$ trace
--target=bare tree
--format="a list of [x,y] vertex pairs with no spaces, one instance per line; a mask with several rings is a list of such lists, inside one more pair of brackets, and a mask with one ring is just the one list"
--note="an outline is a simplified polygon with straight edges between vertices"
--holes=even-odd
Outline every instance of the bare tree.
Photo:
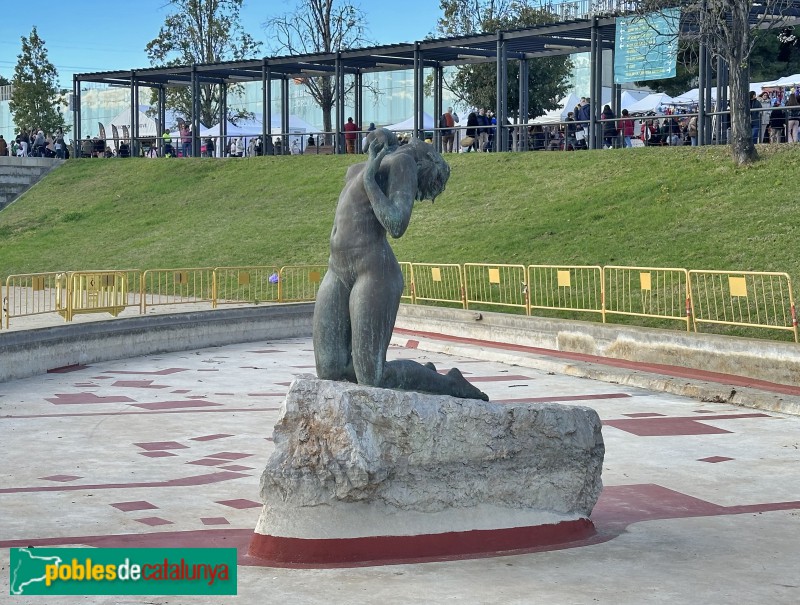
[[[263,25],[267,31],[271,49],[277,54],[297,55],[302,54],[326,54],[366,46],[372,43],[366,36],[366,16],[361,10],[346,2],[338,3],[333,0],[302,0],[294,12],[271,18]],[[302,81],[317,105],[321,108],[323,115],[323,130],[329,133],[332,129],[332,109],[335,101],[334,94],[334,77],[326,75],[304,75]]]
[[789,15],[800,8],[800,2],[792,0],[646,0],[637,4],[637,12],[646,13],[677,7],[681,8],[682,16],[681,37],[705,44],[713,56],[721,57],[729,66],[731,132],[730,143],[734,164],[741,165],[750,163],[758,159],[752,136],[749,96],[750,70],[750,57],[758,40],[772,30],[785,27],[798,19]]

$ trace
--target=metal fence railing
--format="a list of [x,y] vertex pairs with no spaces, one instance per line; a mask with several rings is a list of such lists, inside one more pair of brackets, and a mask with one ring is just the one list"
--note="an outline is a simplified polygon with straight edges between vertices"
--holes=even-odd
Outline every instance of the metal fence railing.
[[[540,312],[597,314],[604,323],[612,316],[681,322],[689,331],[712,325],[734,327],[742,334],[742,329],[764,329],[788,332],[798,342],[797,319],[791,280],[787,273],[620,266],[516,265],[477,263],[403,263],[399,263],[405,284],[400,301],[412,304],[432,304],[463,308],[485,308],[529,314]],[[70,322],[79,313],[106,313],[116,316],[127,308],[138,308],[140,315],[155,307],[204,304],[208,306],[315,301],[328,265],[257,266],[134,270],[67,271],[9,275],[0,285],[2,304],[1,328],[9,329],[11,319],[55,313]]]
[[213,272],[214,285],[213,292],[213,306],[236,304],[257,304],[267,302],[279,302],[279,269],[275,266],[251,266],[249,267],[216,267]]
[[297,265],[295,266],[285,266],[280,269],[278,285],[278,303],[311,301],[315,300],[318,289],[327,271],[327,265]]
[[412,263],[411,268],[411,275],[414,305],[418,302],[452,305],[457,305],[464,308],[465,302],[462,268],[457,264],[446,264]]
[[58,286],[59,280],[62,274],[53,272],[51,273],[39,273],[10,275],[6,278],[4,287],[2,291],[2,306],[3,318],[0,318],[0,327],[4,322],[7,329],[12,317],[32,316],[56,312],[67,302],[58,298],[61,293]]
[[691,304],[688,285],[688,270],[679,268],[666,268],[607,266],[603,268],[604,278],[604,313],[680,321],[686,325],[687,332],[691,327]]
[[463,268],[464,273],[465,309],[471,304],[517,308],[522,309],[526,314],[530,314],[526,268],[522,265],[513,265],[470,263],[464,263]]
[[603,269],[598,266],[568,266],[546,265],[529,265],[528,270],[528,281],[531,313],[533,309],[582,312],[599,314],[604,317],[603,296]]
[[174,305],[193,304],[207,302],[213,303],[213,268],[188,268],[147,270],[143,272],[141,282],[141,313],[145,314],[148,307]]
[[773,272],[748,272],[710,271],[693,270],[688,272],[693,310],[694,328],[696,332],[698,324],[719,324],[790,331],[797,343],[798,335],[796,312],[792,290],[791,280],[788,274]]

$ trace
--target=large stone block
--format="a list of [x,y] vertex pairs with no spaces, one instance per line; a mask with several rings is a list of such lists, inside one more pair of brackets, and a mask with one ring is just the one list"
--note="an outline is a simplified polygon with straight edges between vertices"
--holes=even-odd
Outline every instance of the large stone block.
[[[363,550],[365,538],[386,537],[377,554],[393,551],[388,540],[405,540],[410,546],[395,558],[421,558],[451,554],[463,556],[458,544],[477,543],[466,550],[476,552],[536,546],[521,538],[533,528],[545,528],[550,544],[562,533],[570,540],[592,528],[587,519],[602,489],[601,474],[604,451],[599,417],[591,408],[553,404],[502,404],[370,387],[301,377],[292,384],[274,432],[275,449],[262,476],[261,490],[264,506],[250,553],[280,562],[336,562],[338,556],[356,560],[376,556],[376,548]],[[497,531],[508,531],[513,540],[497,542]],[[414,538],[422,552],[416,552],[408,538]]]

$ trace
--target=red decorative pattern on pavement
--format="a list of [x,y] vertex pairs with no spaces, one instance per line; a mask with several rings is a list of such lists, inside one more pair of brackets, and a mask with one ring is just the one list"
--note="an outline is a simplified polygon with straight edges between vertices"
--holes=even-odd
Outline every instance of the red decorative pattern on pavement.
[[249,475],[228,471],[221,471],[208,474],[161,481],[124,483],[64,485],[58,486],[42,486],[7,488],[0,488],[0,494],[15,493],[50,492],[86,490],[117,489],[145,488],[180,487],[203,485],[221,482],[244,477]]
[[133,404],[133,407],[137,407],[149,410],[167,410],[202,407],[221,406],[222,404],[204,400],[196,399],[190,399],[192,400],[172,401],[166,401],[152,402],[137,404]]
[[234,436],[230,434],[211,434],[213,435],[208,435],[192,438],[189,440],[196,441],[209,441],[229,437]]
[[186,371],[190,370],[187,368],[169,368],[164,370],[152,371],[117,370],[111,370],[102,372],[105,374],[136,375],[151,375],[164,376]]
[[629,413],[622,415],[631,418],[639,418],[660,417],[664,417],[664,414],[656,413]]
[[204,458],[202,459],[187,462],[187,464],[190,464],[206,466],[214,466],[221,465],[227,462],[223,460],[219,460],[208,458]]
[[233,452],[222,452],[215,454],[211,454],[206,457],[211,458],[218,458],[231,461],[253,456],[252,454]]
[[138,522],[152,527],[170,524],[173,524],[173,522],[159,517],[147,517],[149,518],[134,519]]
[[145,501],[130,501],[126,502],[113,503],[109,505],[112,506],[120,510],[120,511],[127,512],[143,510],[158,509],[158,507],[149,502]]
[[157,450],[154,451],[139,452],[140,455],[152,458],[156,458],[176,456],[173,452]]
[[212,517],[208,518],[200,518],[201,522],[205,525],[229,525],[230,523],[226,518],[222,517]]
[[721,456],[714,456],[705,458],[701,459],[698,459],[698,461],[712,463],[716,463],[734,460],[733,458]]
[[56,405],[73,404],[87,404],[110,403],[124,403],[133,402],[136,400],[125,396],[115,396],[99,397],[93,393],[81,392],[83,393],[63,394],[56,394],[51,398],[46,398],[46,400]]
[[169,385],[161,385],[153,384],[152,380],[123,380],[119,381],[115,381],[111,386],[119,387],[132,388],[137,388],[160,389],[169,388]]
[[174,441],[164,441],[162,442],[148,442],[134,443],[135,446],[149,451],[158,450],[181,449],[186,449],[189,447]]
[[[504,399],[494,399],[491,403],[500,403],[504,404],[519,403],[534,403],[557,402],[571,401],[598,400],[625,398],[631,397],[631,395],[622,393],[609,393],[605,394],[590,394],[567,396],[533,397]],[[470,381],[477,381],[477,380],[470,378]]]
[[49,481],[62,482],[68,482],[83,478],[83,477],[79,476],[69,475],[54,475],[46,477],[40,477],[40,479]]
[[704,424],[704,422],[713,420],[770,417],[766,414],[756,413],[752,414],[737,414],[705,416],[701,419],[689,417],[638,418],[634,419],[606,420],[602,421],[604,426],[610,426],[638,436],[679,436],[709,434],[721,434],[733,432],[724,429]]
[[230,500],[216,501],[216,503],[224,505],[233,508],[241,510],[251,508],[261,507],[263,505],[261,503],[250,500],[244,499],[234,499]]
[[234,471],[240,471],[253,470],[253,467],[250,467],[241,465],[233,464],[234,465],[221,466],[220,468],[227,470]]

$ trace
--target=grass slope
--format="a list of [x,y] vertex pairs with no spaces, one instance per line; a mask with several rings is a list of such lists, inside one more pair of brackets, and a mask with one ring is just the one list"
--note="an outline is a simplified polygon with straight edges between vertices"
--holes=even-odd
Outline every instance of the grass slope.
[[[453,170],[446,192],[434,203],[418,203],[407,234],[393,244],[399,260],[421,262],[485,262],[539,264],[612,264],[700,269],[784,271],[800,281],[800,261],[791,248],[798,232],[794,194],[800,172],[800,145],[760,149],[763,160],[748,168],[734,168],[727,148],[670,148],[596,151],[575,153],[465,154],[447,156]],[[325,263],[333,215],[347,166],[364,156],[305,156],[242,159],[82,160],[67,162],[0,214],[0,280],[9,274],[62,270],[154,268],[305,263]]]

